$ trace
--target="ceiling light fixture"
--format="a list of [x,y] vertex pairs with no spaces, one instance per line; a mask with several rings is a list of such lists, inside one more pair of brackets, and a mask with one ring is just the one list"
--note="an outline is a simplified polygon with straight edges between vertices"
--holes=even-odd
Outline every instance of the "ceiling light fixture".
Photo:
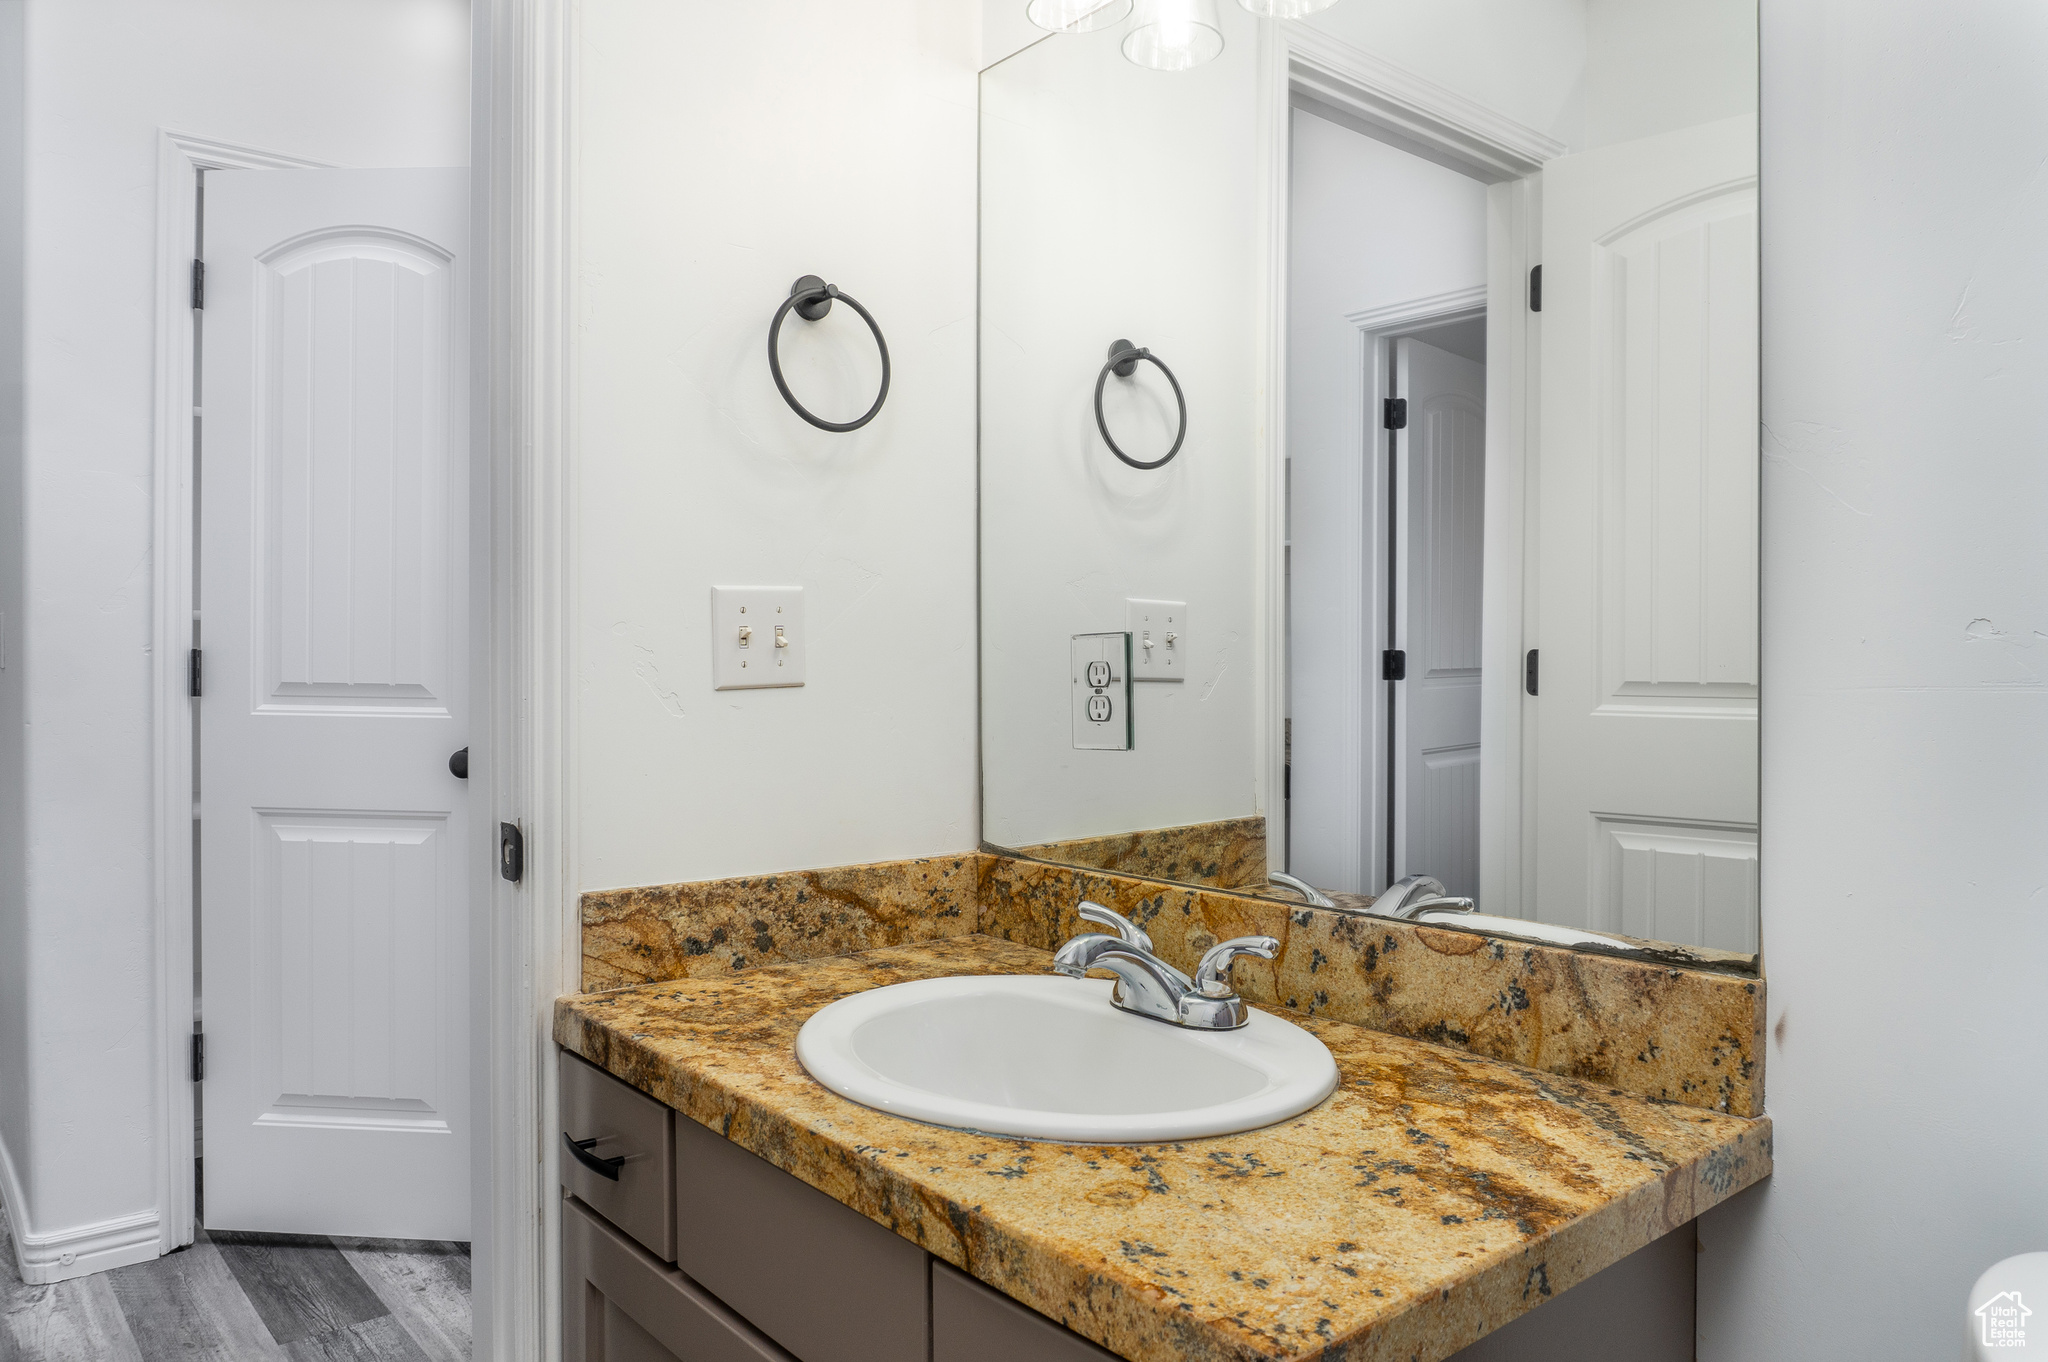
[[1025,10],[1028,20],[1040,28],[1059,33],[1085,32],[1104,28],[1119,22],[1131,12],[1132,0],[1030,0]]
[[1158,70],[1181,71],[1209,61],[1221,53],[1224,42],[1215,0],[1137,0],[1131,27],[1122,44],[1123,55],[1136,64]]

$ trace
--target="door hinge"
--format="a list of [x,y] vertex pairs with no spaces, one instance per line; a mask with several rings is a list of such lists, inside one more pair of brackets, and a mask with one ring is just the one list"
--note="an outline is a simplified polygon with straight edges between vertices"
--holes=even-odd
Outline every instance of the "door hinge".
[[1542,312],[1542,267],[1540,264],[1532,267],[1529,273],[1529,311],[1538,313]]
[[188,697],[193,698],[201,698],[201,649],[194,648],[189,651],[188,666]]
[[500,874],[505,881],[516,883],[523,878],[523,835],[520,828],[512,823],[501,823],[500,835]]
[[1398,430],[1405,429],[1407,425],[1407,398],[1385,398],[1383,402],[1383,427],[1388,430]]
[[1382,680],[1387,681],[1401,681],[1406,679],[1406,659],[1405,650],[1397,649],[1384,650],[1382,656]]
[[1529,649],[1525,661],[1525,690],[1529,696],[1538,696],[1538,649]]
[[205,1043],[203,1033],[193,1033],[191,1037],[191,1082],[198,1083],[205,1080]]
[[192,262],[191,273],[191,307],[195,310],[204,310],[204,284],[205,268],[203,260],[195,258]]

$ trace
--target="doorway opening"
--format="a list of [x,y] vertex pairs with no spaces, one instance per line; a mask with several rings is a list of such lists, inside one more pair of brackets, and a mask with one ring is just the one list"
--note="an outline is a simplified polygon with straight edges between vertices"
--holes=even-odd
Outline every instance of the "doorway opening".
[[1399,145],[1299,95],[1291,109],[1286,480],[1289,508],[1286,544],[1289,761],[1286,856],[1290,872],[1330,892],[1372,896],[1406,874],[1434,874],[1453,894],[1476,895],[1479,880],[1481,617],[1484,554],[1487,381],[1488,187],[1483,181]]

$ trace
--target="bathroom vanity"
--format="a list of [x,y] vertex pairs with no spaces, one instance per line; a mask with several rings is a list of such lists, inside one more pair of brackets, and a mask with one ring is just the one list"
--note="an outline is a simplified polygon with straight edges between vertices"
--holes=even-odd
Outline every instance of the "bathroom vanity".
[[967,974],[1043,974],[1049,953],[977,934],[563,998],[558,1004],[565,1356],[573,1360],[794,1358],[810,1361],[1126,1358],[1138,1362],[1310,1357],[1443,1359],[1641,1251],[1769,1173],[1769,1122],[1645,1098],[1323,1018],[1292,1016],[1329,1048],[1340,1073],[1336,1093],[1302,1115],[1258,1131],[1157,1145],[1082,1145],[1001,1138],[906,1121],[839,1098],[806,1075],[793,1048],[803,1021],[838,999],[908,980]]

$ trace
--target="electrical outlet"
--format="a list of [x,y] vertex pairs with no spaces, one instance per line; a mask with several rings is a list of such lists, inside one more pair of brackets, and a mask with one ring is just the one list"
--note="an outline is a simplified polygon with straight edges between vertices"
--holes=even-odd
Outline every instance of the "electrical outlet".
[[1072,639],[1072,710],[1073,746],[1078,750],[1129,750],[1133,745],[1130,654],[1131,640],[1127,632],[1074,635]]
[[713,587],[712,591],[713,675],[715,690],[796,687],[805,685],[807,636],[804,625],[802,588]]
[[1188,608],[1185,602],[1129,599],[1127,603],[1129,632],[1132,638],[1132,674],[1135,681],[1183,681],[1187,672],[1188,642]]

